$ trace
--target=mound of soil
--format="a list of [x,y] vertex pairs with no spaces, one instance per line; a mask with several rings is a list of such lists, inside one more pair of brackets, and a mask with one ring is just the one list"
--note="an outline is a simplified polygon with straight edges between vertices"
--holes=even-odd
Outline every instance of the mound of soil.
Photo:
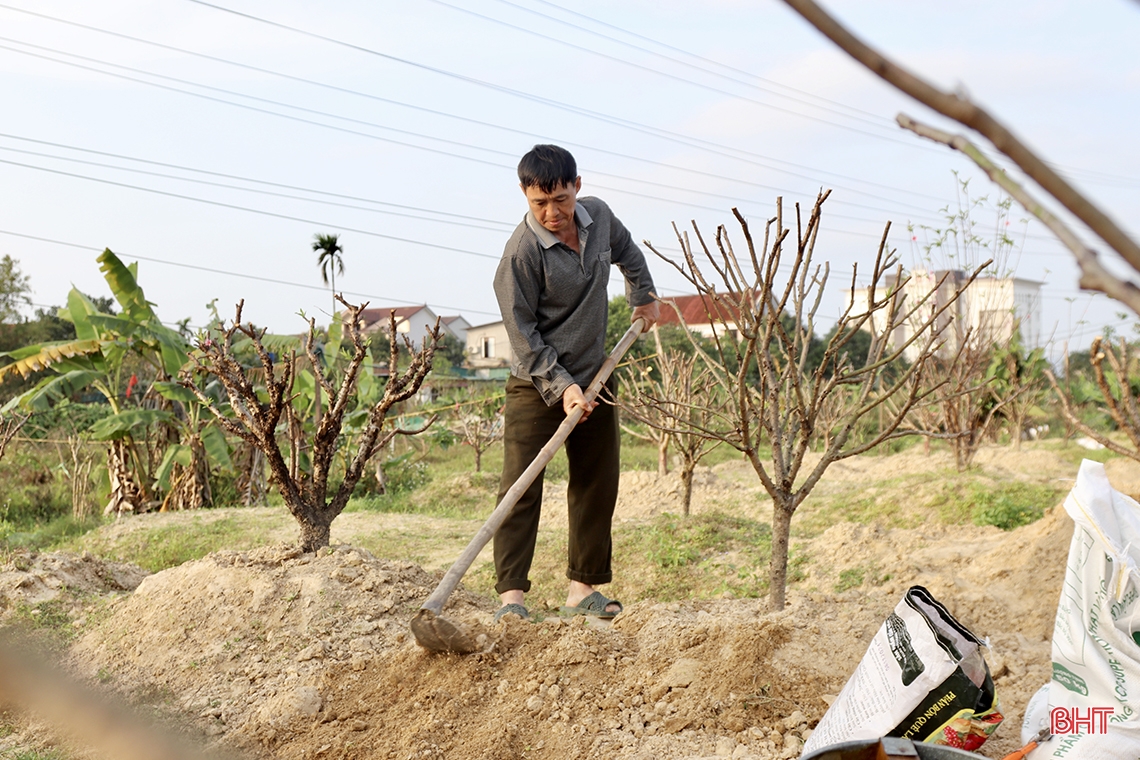
[[1012,532],[970,527],[889,530],[845,524],[829,529],[810,546],[812,576],[824,588],[856,559],[892,570],[889,580],[866,572],[861,585],[839,593],[791,593],[787,609],[772,613],[762,600],[632,604],[612,625],[586,619],[490,622],[493,603],[461,591],[453,595],[444,615],[480,627],[490,635],[489,652],[465,657],[432,655],[415,645],[407,621],[439,579],[413,564],[380,560],[360,549],[343,546],[304,556],[284,547],[217,554],[147,577],[133,594],[113,604],[106,620],[89,628],[71,650],[73,667],[135,699],[159,704],[192,723],[215,745],[243,750],[251,758],[514,758],[533,755],[590,758],[792,758],[858,662],[870,640],[907,585],[923,583],[967,625],[994,644],[988,657],[1008,719],[985,753],[996,758],[1016,748],[1020,715],[1029,696],[1049,678],[1049,640],[1071,526],[1059,508],[1037,523]]
[[0,566],[0,619],[22,608],[30,608],[30,614],[36,614],[36,607],[45,603],[58,602],[70,610],[80,610],[84,596],[132,592],[147,575],[146,571],[134,565],[103,560],[88,554],[80,556],[61,553],[33,553],[21,552],[9,556]]

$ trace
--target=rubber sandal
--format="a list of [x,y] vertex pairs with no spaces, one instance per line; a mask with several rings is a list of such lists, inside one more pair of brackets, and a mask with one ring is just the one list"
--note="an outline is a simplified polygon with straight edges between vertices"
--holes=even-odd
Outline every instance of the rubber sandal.
[[502,606],[494,615],[493,622],[498,623],[506,614],[514,614],[525,620],[529,620],[530,616],[528,611],[522,604],[516,603],[513,603]]
[[[595,591],[585,598],[576,606],[563,606],[559,608],[560,615],[568,616],[586,615],[603,619],[612,619],[622,612],[623,608],[620,602],[609,599],[599,592]],[[616,611],[607,611],[606,607],[614,603],[620,608]]]

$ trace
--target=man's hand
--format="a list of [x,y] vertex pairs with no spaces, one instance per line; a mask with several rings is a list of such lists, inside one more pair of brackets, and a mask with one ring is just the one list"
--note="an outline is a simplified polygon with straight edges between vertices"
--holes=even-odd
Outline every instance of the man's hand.
[[660,314],[659,303],[655,300],[648,304],[636,307],[632,310],[631,323],[643,318],[646,323],[643,332],[647,332],[659,320]]
[[576,407],[580,407],[584,409],[583,414],[579,421],[579,425],[586,420],[590,414],[598,405],[597,401],[591,402],[587,402],[581,387],[577,384],[571,384],[564,392],[562,397],[564,410],[568,417]]

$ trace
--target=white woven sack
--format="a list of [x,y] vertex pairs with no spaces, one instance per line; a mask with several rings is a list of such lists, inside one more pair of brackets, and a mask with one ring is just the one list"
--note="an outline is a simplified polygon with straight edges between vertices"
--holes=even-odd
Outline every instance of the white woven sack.
[[1111,716],[1079,731],[1059,733],[1029,754],[1030,760],[1137,760],[1140,756],[1140,586],[1140,504],[1111,488],[1102,464],[1086,460],[1080,466],[1076,484],[1063,505],[1075,524],[1067,565],[1066,577],[1058,608],[1052,642],[1053,680],[1031,702],[1022,729],[1023,742],[1049,723],[1053,709],[1062,708],[1070,718],[1088,719],[1090,708],[1112,708]]

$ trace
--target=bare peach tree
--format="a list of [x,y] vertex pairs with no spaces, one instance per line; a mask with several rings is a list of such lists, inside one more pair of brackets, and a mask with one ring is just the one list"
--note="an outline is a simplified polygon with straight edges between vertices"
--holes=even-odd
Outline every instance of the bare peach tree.
[[678,455],[681,484],[682,515],[689,516],[691,509],[693,477],[695,469],[703,458],[723,442],[720,437],[705,432],[723,418],[728,398],[720,385],[715,371],[705,366],[703,360],[695,354],[689,355],[675,349],[663,350],[659,335],[655,331],[657,352],[653,355],[637,361],[631,372],[627,373],[632,390],[617,401],[622,412],[646,426],[646,432],[639,435],[651,440],[656,436],[665,442],[659,445],[659,475],[663,457],[671,442]]
[[[805,221],[796,205],[795,234],[783,224],[782,199],[778,199],[776,215],[765,224],[762,242],[757,246],[747,220],[734,209],[747,249],[739,260],[725,226],[718,227],[712,249],[693,223],[701,263],[688,235],[675,228],[685,260],[679,265],[645,242],[661,258],[675,267],[701,297],[711,321],[722,323],[707,353],[693,336],[690,341],[732,402],[698,427],[684,414],[672,415],[673,423],[724,443],[742,452],[773,502],[773,531],[769,595],[774,609],[784,608],[791,518],[833,462],[863,453],[887,441],[920,432],[903,424],[911,408],[927,399],[934,389],[924,384],[926,364],[942,345],[943,316],[978,272],[943,299],[933,297],[942,286],[907,296],[909,279],[886,246],[888,224],[878,248],[864,300],[856,297],[857,268],[852,274],[849,297],[817,367],[807,365],[817,317],[829,273],[829,264],[816,265],[813,254],[827,193],[820,194]],[[829,413],[830,441],[815,463],[805,466],[805,458],[830,399],[849,389],[842,414]],[[870,434],[859,439],[851,434],[865,417],[881,409],[890,398],[897,403]],[[852,363],[848,346],[857,330],[870,330],[872,340],[864,362]],[[906,334],[899,329],[908,323],[915,326]]]
[[473,397],[455,404],[454,412],[455,430],[462,444],[471,448],[473,452],[476,472],[481,472],[482,456],[496,443],[502,439],[504,433],[503,404],[503,396],[500,394],[491,396]]
[[1068,425],[1096,441],[1115,453],[1140,461],[1140,409],[1130,379],[1137,377],[1136,357],[1130,356],[1129,343],[1122,338],[1116,350],[1103,336],[1093,339],[1090,350],[1090,360],[1096,385],[1105,409],[1120,431],[1126,435],[1132,447],[1125,446],[1114,440],[1103,432],[1087,424],[1079,415],[1070,389],[1062,387],[1051,370],[1044,373],[1060,403],[1062,414]]
[[[668,453],[674,437],[668,418],[651,404],[643,403],[639,392],[647,386],[655,386],[652,396],[668,397],[673,376],[662,345],[659,326],[655,325],[653,330],[656,352],[653,356],[631,360],[624,373],[625,383],[634,389],[635,397],[628,400],[624,397],[617,398],[618,406],[645,427],[640,428],[620,423],[621,429],[633,437],[653,444],[658,454],[657,470],[659,478],[667,476],[669,471]],[[654,377],[655,367],[660,374]]]
[[[304,349],[316,380],[316,396],[327,395],[328,403],[308,444],[311,470],[298,468],[299,426],[293,412],[294,383],[298,363],[295,355],[279,361],[263,344],[264,330],[242,322],[243,301],[237,305],[235,319],[229,327],[222,326],[218,339],[202,339],[180,380],[228,432],[265,454],[274,484],[300,526],[300,549],[310,552],[329,545],[331,523],[343,511],[369,460],[398,434],[413,434],[424,431],[434,419],[412,432],[388,425],[387,415],[393,406],[414,396],[430,371],[435,348],[440,335],[438,322],[418,350],[404,340],[411,357],[403,371],[398,370],[400,354],[394,315],[390,315],[390,376],[381,398],[370,406],[367,421],[355,441],[356,451],[346,458],[340,483],[330,482],[344,418],[356,401],[358,376],[369,354],[367,338],[359,330],[359,315],[366,305],[354,306],[337,297],[349,312],[344,322],[352,347],[347,365],[337,371],[340,376],[336,386],[328,378],[315,349],[316,324],[312,319]],[[234,355],[234,335],[247,337],[261,366],[249,369]],[[204,377],[215,376],[225,390],[229,405],[224,407],[204,392]],[[283,452],[280,441],[283,426],[288,452]]]

